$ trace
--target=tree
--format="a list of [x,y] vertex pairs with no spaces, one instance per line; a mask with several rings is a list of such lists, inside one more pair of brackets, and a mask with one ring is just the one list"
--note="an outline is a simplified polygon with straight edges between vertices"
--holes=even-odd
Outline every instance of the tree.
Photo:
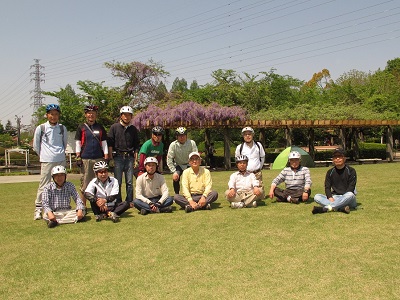
[[131,97],[129,104],[134,107],[139,108],[145,107],[154,100],[157,94],[157,90],[162,78],[165,78],[169,73],[165,71],[161,65],[150,60],[146,65],[140,62],[123,63],[119,62],[106,62],[105,65],[107,68],[111,69],[112,75],[125,81],[123,88],[125,95]]
[[173,93],[181,92],[182,93],[188,90],[187,83],[187,82],[184,78],[180,79],[178,78],[180,77],[176,77],[172,85],[170,92]]
[[0,134],[4,134],[4,127],[0,121]]

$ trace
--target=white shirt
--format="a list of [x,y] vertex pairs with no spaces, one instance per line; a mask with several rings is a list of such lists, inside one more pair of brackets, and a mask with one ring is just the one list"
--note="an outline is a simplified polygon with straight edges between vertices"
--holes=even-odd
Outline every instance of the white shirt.
[[247,171],[252,172],[260,170],[263,167],[265,159],[265,152],[261,143],[258,143],[259,147],[255,144],[257,142],[253,141],[252,146],[253,147],[249,147],[245,142],[243,145],[242,153],[240,153],[240,149],[242,145],[242,144],[238,145],[236,149],[235,154],[236,157],[240,155],[245,155],[247,156],[249,160],[248,162]]

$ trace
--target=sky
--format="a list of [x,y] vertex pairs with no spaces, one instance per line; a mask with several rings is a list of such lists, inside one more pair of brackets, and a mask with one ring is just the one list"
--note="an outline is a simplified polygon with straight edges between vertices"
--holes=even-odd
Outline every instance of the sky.
[[[0,0],[0,38],[1,42],[0,93],[0,121],[4,126],[9,119],[15,126],[17,117],[21,118],[23,126],[30,124],[33,109],[34,71],[35,59],[39,59],[41,77],[40,88],[44,91],[57,91],[69,84],[79,93],[76,83],[81,80],[103,82],[107,86],[121,86],[123,82],[113,77],[109,69],[104,67],[105,62],[117,61],[126,63],[136,61],[147,63],[150,59],[161,64],[170,74],[166,82],[168,88],[177,77],[186,79],[189,84],[195,79],[200,85],[212,82],[211,72],[221,69],[233,69],[239,74],[248,73],[254,75],[272,70],[281,75],[287,75],[306,81],[323,69],[328,69],[333,80],[354,69],[366,72],[373,72],[385,68],[387,61],[399,57],[400,41],[400,1],[396,0],[223,0],[171,0],[167,1],[155,0],[140,1],[134,0]],[[43,104],[55,103],[56,99],[45,96]]]

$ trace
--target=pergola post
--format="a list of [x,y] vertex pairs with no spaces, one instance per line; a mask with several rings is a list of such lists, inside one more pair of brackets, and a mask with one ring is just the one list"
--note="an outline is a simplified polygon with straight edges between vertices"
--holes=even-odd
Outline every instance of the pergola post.
[[388,162],[393,162],[394,157],[393,154],[393,130],[391,126],[387,126],[386,135],[386,158]]
[[224,127],[223,131],[224,141],[224,163],[226,171],[231,169],[231,160],[230,147],[229,128],[225,127]]
[[313,128],[309,128],[308,133],[308,147],[309,151],[308,151],[313,160],[315,160],[315,149],[314,145],[315,141],[315,132]]

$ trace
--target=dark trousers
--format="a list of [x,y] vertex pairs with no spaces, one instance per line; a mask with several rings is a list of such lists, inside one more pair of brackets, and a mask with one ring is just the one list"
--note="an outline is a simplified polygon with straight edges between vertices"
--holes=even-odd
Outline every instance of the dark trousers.
[[[280,202],[287,202],[287,201],[288,196],[292,196],[290,197],[296,199],[300,202],[302,202],[302,195],[304,191],[304,189],[294,189],[296,190],[288,189],[283,189],[276,187],[274,191],[274,194],[277,198],[279,203]],[[309,189],[308,194],[310,195],[311,193],[311,189]]]
[[[114,212],[119,216],[123,213],[130,208],[130,206],[129,202],[125,201],[124,202],[118,203],[113,206],[108,206],[108,211]],[[95,215],[99,215],[106,212],[100,210],[100,209],[95,202],[90,202],[92,210],[94,214]]]
[[176,173],[180,174],[179,175],[179,177],[178,181],[173,181],[173,186],[175,194],[179,194],[180,190],[180,178],[183,172],[182,168],[178,165],[176,167]]
[[[176,204],[177,204],[183,208],[185,208],[186,205],[189,205],[189,201],[182,195],[177,194],[177,195],[174,196],[174,200]],[[212,191],[207,195],[206,200],[206,205],[209,204],[210,204],[218,199],[218,194],[216,191]],[[202,196],[201,194],[192,194],[191,196],[196,203],[199,201]]]

